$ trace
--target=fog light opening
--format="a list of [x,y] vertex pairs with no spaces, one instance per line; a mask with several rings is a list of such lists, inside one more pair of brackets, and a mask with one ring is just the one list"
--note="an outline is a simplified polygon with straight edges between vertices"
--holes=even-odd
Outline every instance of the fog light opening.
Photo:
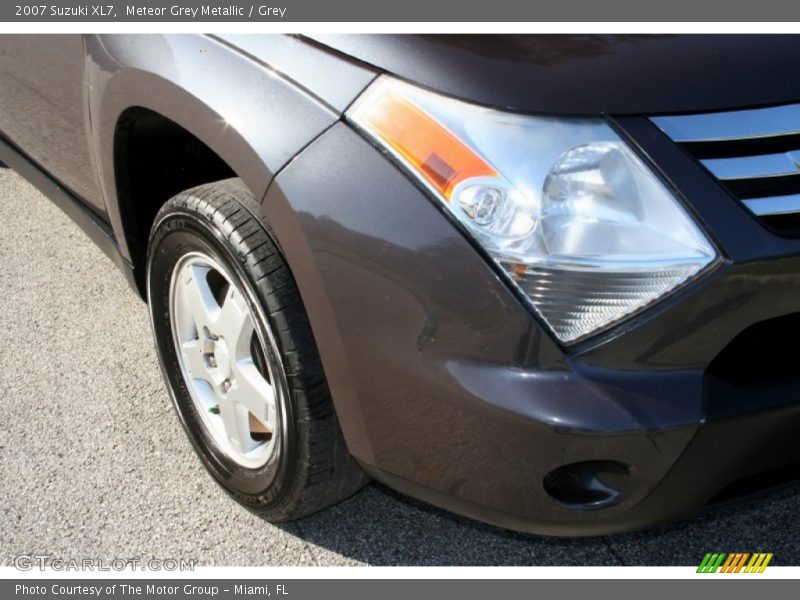
[[561,505],[574,510],[596,510],[612,506],[619,503],[623,497],[631,472],[630,467],[624,463],[608,460],[594,460],[568,464],[550,471],[543,479],[543,486],[546,492]]

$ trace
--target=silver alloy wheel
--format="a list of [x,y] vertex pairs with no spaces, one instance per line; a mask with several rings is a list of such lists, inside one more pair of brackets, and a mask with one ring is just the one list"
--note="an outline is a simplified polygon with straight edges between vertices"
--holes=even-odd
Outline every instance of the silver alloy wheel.
[[[201,252],[192,252],[182,257],[173,270],[169,294],[170,317],[174,341],[183,376],[195,406],[207,431],[221,452],[241,466],[252,469],[263,467],[276,455],[280,436],[281,402],[285,394],[283,370],[275,357],[279,355],[272,339],[260,340],[248,305],[234,278],[216,260]],[[269,343],[271,352],[266,351],[263,343]]]

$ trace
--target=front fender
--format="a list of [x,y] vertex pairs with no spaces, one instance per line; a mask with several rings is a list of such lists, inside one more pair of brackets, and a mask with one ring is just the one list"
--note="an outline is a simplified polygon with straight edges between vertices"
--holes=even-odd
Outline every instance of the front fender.
[[229,43],[203,35],[91,35],[86,38],[87,72],[94,158],[109,217],[123,256],[131,258],[121,217],[114,164],[114,139],[118,121],[126,108],[141,107],[159,113],[189,131],[220,156],[245,183],[257,199],[262,199],[274,175],[305,146],[339,118],[339,112],[331,105],[296,83],[289,74],[277,71],[268,64],[269,52],[262,52],[258,58],[245,54]]

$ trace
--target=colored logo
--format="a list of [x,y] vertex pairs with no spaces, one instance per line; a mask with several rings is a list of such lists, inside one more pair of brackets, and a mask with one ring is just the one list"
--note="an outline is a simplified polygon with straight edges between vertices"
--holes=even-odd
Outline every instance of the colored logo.
[[741,572],[746,573],[763,573],[773,557],[773,553],[706,553],[697,570],[698,573],[737,573]]

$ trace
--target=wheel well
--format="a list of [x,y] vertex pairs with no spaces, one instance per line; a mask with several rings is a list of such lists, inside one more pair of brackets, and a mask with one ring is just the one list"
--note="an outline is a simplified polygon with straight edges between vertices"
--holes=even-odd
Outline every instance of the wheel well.
[[194,186],[235,176],[231,167],[212,150],[190,132],[164,116],[145,108],[135,107],[126,110],[118,119],[114,139],[114,162],[118,202],[124,232],[134,269],[134,275],[141,292],[144,288],[145,269],[149,232],[158,211],[165,202],[177,193]]

